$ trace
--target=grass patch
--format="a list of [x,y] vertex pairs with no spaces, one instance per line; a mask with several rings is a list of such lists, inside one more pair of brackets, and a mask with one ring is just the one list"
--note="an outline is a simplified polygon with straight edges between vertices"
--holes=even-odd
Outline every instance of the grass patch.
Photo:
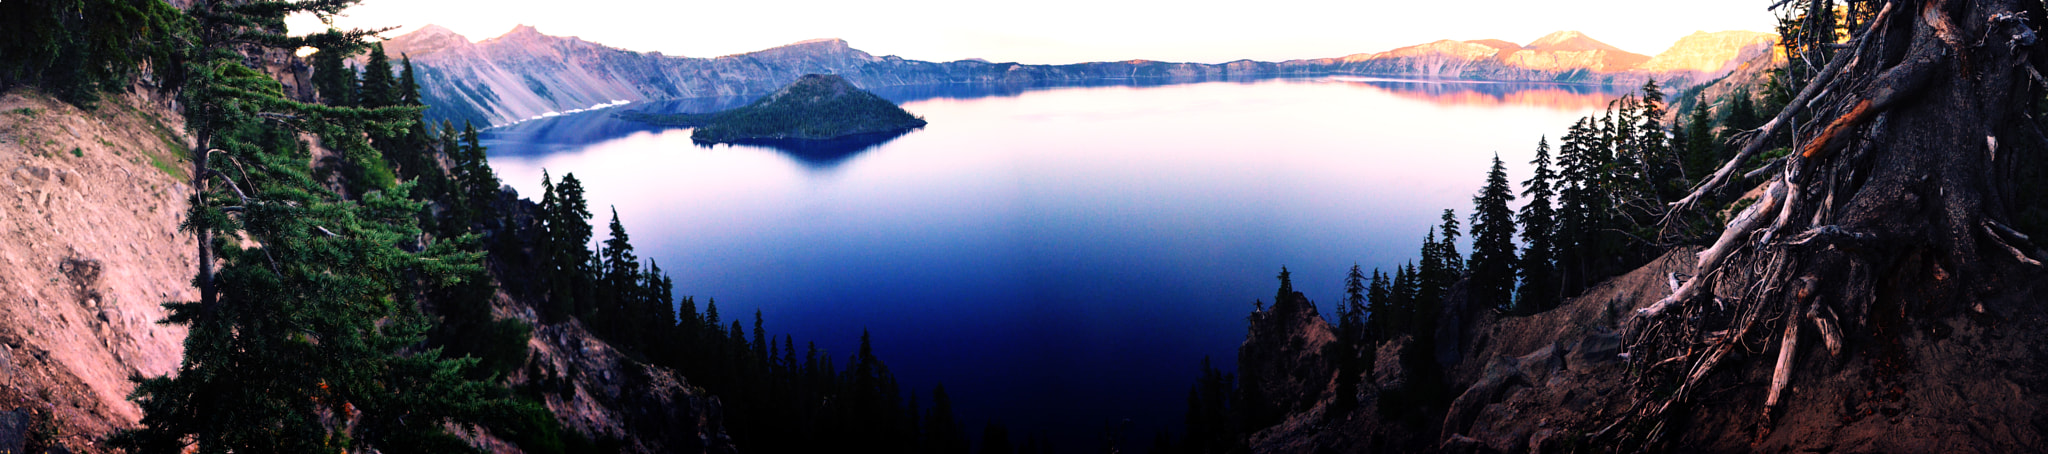
[[38,114],[38,110],[33,108],[23,107],[8,112],[27,117],[34,120]]
[[183,166],[179,166],[167,162],[159,156],[155,154],[149,154],[150,165],[170,176],[175,180],[182,181],[189,178],[185,173]]
[[82,158],[83,156],[82,148],[78,147],[74,147],[71,151],[71,153],[74,157],[78,157]]

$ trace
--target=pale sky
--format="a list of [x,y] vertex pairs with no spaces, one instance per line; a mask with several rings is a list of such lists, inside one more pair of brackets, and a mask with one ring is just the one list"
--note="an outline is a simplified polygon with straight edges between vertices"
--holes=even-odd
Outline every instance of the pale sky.
[[[1272,61],[1374,52],[1441,39],[1501,39],[1524,44],[1555,30],[1579,30],[1594,38],[1632,52],[1654,55],[1693,31],[1773,30],[1767,0],[1712,2],[1663,0],[1581,0],[1559,1],[1499,0],[1365,0],[1343,1],[1315,0],[1043,0],[1003,2],[972,0],[728,0],[712,1],[634,0],[364,0],[336,22],[343,27],[403,26],[385,36],[394,37],[427,24],[439,24],[476,41],[497,36],[525,23],[548,35],[573,36],[620,48],[694,57],[712,57],[753,51],[813,38],[841,38],[867,53],[933,61],[981,58],[996,62],[1061,63],[1139,59],[1214,63],[1240,59]],[[298,33],[323,28],[309,17],[292,23]]]

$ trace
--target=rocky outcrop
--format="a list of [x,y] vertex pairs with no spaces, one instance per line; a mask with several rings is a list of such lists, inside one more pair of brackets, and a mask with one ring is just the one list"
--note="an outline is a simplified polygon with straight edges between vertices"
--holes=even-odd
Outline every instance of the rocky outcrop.
[[1332,328],[1318,313],[1314,304],[1297,291],[1281,293],[1270,308],[1252,313],[1249,318],[1250,330],[1238,353],[1238,368],[1247,422],[1254,427],[1271,424],[1287,414],[1308,411],[1327,399],[1334,388],[1335,370],[1333,358],[1328,357],[1327,347],[1337,340]]
[[445,28],[431,25],[384,42],[387,54],[410,56],[416,66],[430,118],[496,125],[636,101],[716,96],[755,96],[768,93],[806,73],[836,74],[862,88],[951,83],[1016,84],[1051,84],[1106,80],[1190,80],[1338,74],[1549,82],[1639,84],[1648,78],[1702,80],[1690,65],[1726,53],[1709,48],[1714,45],[1735,43],[1739,39],[1681,41],[1687,48],[1664,65],[1681,70],[1639,70],[1653,58],[1623,51],[1576,32],[1556,32],[1524,46],[1500,40],[1440,41],[1383,52],[1335,58],[1265,62],[1243,60],[1217,64],[1179,63],[1137,60],[1056,65],[1031,65],[970,60],[931,62],[868,54],[839,39],[812,40],[756,52],[712,58],[693,58],[627,51],[574,38],[544,35],[530,26],[520,26],[505,35],[473,43]]

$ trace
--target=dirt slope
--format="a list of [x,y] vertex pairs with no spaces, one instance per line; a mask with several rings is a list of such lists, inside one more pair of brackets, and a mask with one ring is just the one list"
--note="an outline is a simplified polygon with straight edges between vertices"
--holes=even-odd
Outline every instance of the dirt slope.
[[2048,418],[2039,410],[2048,404],[2048,335],[2047,279],[2018,286],[1976,308],[1934,314],[1893,302],[1888,309],[1906,317],[1845,320],[1864,334],[1847,338],[1840,353],[1829,353],[1811,333],[1798,354],[1813,366],[1794,373],[1785,412],[1767,424],[1761,416],[1776,348],[1757,339],[1709,374],[1697,394],[1677,410],[1684,416],[1663,427],[1617,425],[1618,417],[1670,391],[1639,386],[1633,378],[1656,360],[1631,361],[1630,314],[1671,293],[1670,274],[1692,274],[1699,247],[1680,248],[1626,275],[1609,280],[1552,311],[1528,317],[1502,317],[1487,311],[1468,314],[1456,335],[1462,345],[1456,362],[1445,367],[1444,385],[1453,399],[1446,404],[1411,405],[1402,395],[1412,389],[1412,370],[1389,359],[1413,353],[1406,337],[1388,342],[1379,349],[1380,364],[1365,373],[1354,412],[1333,412],[1331,393],[1305,392],[1323,397],[1311,406],[1290,412],[1281,423],[1249,436],[1253,453],[1355,452],[1609,452],[1620,447],[1600,444],[1602,440],[1663,430],[1664,441],[1648,448],[1657,452],[2038,452],[2048,445],[2042,434]]
[[185,149],[176,129],[184,123],[175,113],[137,97],[109,98],[90,111],[83,111],[28,89],[0,94],[0,411],[23,406],[48,417],[63,442],[76,451],[99,452],[92,440],[138,421],[142,413],[126,397],[133,387],[129,376],[169,374],[179,365],[185,333],[181,327],[155,324],[164,314],[159,303],[197,298],[190,285],[196,248],[191,236],[177,231],[189,194],[182,175]]

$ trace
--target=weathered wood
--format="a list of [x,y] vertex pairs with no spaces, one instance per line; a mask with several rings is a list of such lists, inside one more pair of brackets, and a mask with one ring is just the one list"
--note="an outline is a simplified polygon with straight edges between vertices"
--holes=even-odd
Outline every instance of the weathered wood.
[[1707,278],[1733,250],[1742,247],[1750,233],[1763,225],[1765,213],[1775,213],[1784,200],[1786,189],[1783,179],[1774,181],[1757,203],[1745,209],[1731,222],[1713,246],[1699,253],[1699,261],[1693,278],[1689,280],[1674,293],[1645,308],[1638,310],[1637,316],[1642,318],[1655,317],[1672,305],[1692,298],[1702,289]]
[[1832,358],[1839,357],[1843,346],[1843,334],[1839,323],[1831,308],[1823,303],[1816,302],[1809,305],[1806,316],[1809,320],[1813,322]]
[[1775,366],[1765,404],[1765,421],[1770,420],[1770,416],[1780,406],[1783,390],[1789,385],[1795,354],[1797,349],[1800,321],[1796,318],[1788,316],[1784,318],[1785,325]]

